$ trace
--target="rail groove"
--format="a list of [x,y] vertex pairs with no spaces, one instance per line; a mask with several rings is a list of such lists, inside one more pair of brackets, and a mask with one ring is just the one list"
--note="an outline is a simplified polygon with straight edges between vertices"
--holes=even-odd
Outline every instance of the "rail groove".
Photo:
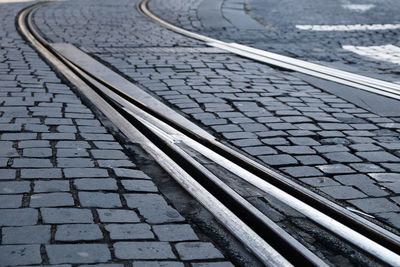
[[[18,23],[21,32],[39,52],[107,116],[114,122],[127,137],[141,141],[145,150],[191,194],[196,198],[208,209],[241,241],[266,265],[277,266],[288,266],[292,264],[322,266],[326,265],[320,259],[286,233],[234,191],[190,156],[183,147],[188,146],[233,173],[267,193],[277,197],[324,228],[337,233],[346,240],[387,264],[399,267],[400,238],[396,235],[294,183],[286,177],[252,160],[222,144],[209,135],[195,132],[196,127],[186,119],[172,120],[162,112],[154,110],[145,103],[134,98],[119,88],[109,83],[105,78],[97,76],[78,64],[56,49],[41,36],[32,23],[32,13],[43,4],[38,4],[24,10],[19,16]],[[214,46],[224,46],[223,42],[206,37],[206,42],[212,42]],[[150,16],[145,0],[140,6],[143,12]],[[234,46],[229,47],[241,50],[248,52],[245,48]],[[185,34],[198,39],[197,33]],[[281,256],[285,251],[291,258]],[[268,240],[272,237],[277,240]]]

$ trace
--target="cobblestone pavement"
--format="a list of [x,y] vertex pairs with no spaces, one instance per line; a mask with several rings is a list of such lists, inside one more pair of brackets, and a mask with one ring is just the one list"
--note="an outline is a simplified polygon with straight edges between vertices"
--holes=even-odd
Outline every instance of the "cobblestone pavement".
[[[145,22],[150,32],[160,32],[157,26],[137,12],[134,2],[122,0],[113,2],[96,1],[96,7],[90,7],[91,0],[81,0],[72,2],[53,3],[39,10],[35,16],[37,25],[51,41],[66,41],[75,44],[125,75],[196,122],[233,146],[267,165],[279,170],[295,180],[343,204],[365,212],[396,228],[400,228],[400,145],[400,117],[383,117],[363,109],[336,96],[314,87],[288,73],[229,54],[218,52],[210,48],[199,48],[198,43],[183,39],[182,45],[174,33],[165,32],[163,36],[147,34],[142,38],[152,38],[145,48],[139,31]],[[104,39],[89,25],[99,25],[113,32],[113,42],[99,43],[90,41]],[[131,27],[128,32],[113,27],[119,19]],[[191,43],[197,47],[184,47]],[[109,16],[104,15],[106,7]],[[177,43],[171,42],[170,35]]]
[[[396,11],[399,6],[399,2],[395,0],[388,0],[380,1],[378,6],[377,1],[350,1],[344,0],[334,1],[282,0],[284,1],[266,0],[152,0],[150,4],[151,10],[172,23],[221,40],[246,44],[265,50],[334,67],[386,80],[399,82],[400,65],[390,58],[398,58],[394,52],[390,57],[380,54],[378,59],[343,49],[343,46],[368,47],[373,46],[381,46],[383,50],[386,45],[399,46],[399,26],[381,30],[326,30],[322,31],[302,30],[295,25],[343,25],[350,28],[346,25],[382,25],[398,23]],[[347,7],[354,2],[358,4],[373,4],[373,8],[364,13]]]
[[1,231],[0,266],[48,265],[71,266],[93,266],[94,262],[100,266],[214,266],[232,266],[215,246],[192,228],[188,221],[175,210],[160,193],[150,177],[136,167],[135,162],[128,158],[121,146],[69,87],[63,83],[38,55],[18,34],[15,27],[15,17],[20,10],[31,3],[0,3],[0,225]]

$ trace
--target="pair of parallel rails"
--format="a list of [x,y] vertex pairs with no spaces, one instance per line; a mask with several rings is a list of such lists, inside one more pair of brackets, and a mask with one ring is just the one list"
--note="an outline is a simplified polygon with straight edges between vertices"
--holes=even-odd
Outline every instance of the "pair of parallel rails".
[[[221,143],[210,134],[149,95],[136,86],[71,45],[65,44],[51,44],[42,36],[33,23],[32,16],[35,10],[47,3],[39,3],[23,10],[18,17],[18,24],[20,31],[26,38],[41,54],[51,64],[89,101],[102,113],[130,140],[141,145],[175,180],[207,209],[240,241],[264,264],[270,266],[326,266],[326,263],[286,232],[225,183],[215,174],[204,166],[198,158],[203,157],[269,195],[273,196],[325,229],[383,263],[394,266],[400,266],[400,237],[387,230],[299,185],[281,174],[253,160]],[[299,72],[399,99],[400,86],[386,82],[325,67],[233,43],[227,43],[179,28],[157,17],[147,8],[148,0],[140,2],[138,7],[143,13],[158,23],[174,31],[205,42],[210,45],[235,54],[278,67]]]

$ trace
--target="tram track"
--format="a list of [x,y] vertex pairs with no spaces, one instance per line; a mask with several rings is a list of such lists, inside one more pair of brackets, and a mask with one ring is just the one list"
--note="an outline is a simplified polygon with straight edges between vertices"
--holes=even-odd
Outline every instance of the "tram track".
[[296,184],[279,173],[254,161],[224,145],[209,134],[181,116],[167,112],[173,112],[164,107],[159,110],[154,109],[150,103],[155,103],[145,95],[140,95],[138,100],[121,88],[128,86],[125,81],[115,81],[110,73],[99,75],[91,67],[93,62],[81,55],[74,57],[74,48],[68,45],[50,44],[37,31],[32,21],[32,13],[43,3],[26,9],[20,14],[18,22],[21,32],[44,57],[107,116],[129,138],[141,140],[145,150],[191,194],[208,209],[241,241],[265,264],[274,266],[305,265],[324,266],[324,262],[284,231],[237,193],[230,188],[192,156],[190,151],[194,151],[214,162],[226,170],[233,173],[259,189],[278,198],[330,232],[337,232],[344,239],[385,263],[395,266],[400,263],[400,238],[394,234]]

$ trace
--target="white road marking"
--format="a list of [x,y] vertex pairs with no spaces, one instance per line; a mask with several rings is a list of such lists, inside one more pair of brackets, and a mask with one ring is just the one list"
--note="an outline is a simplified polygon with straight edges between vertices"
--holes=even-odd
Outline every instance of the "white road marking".
[[349,10],[358,12],[363,13],[375,7],[375,5],[373,4],[345,4],[341,6],[345,9],[349,9]]
[[354,25],[296,25],[296,28],[301,30],[318,31],[357,31],[378,30],[389,30],[400,29],[400,24],[358,24]]
[[400,64],[400,47],[389,44],[388,45],[376,46],[370,46],[366,47],[360,46],[349,46],[351,45],[342,46],[343,49],[346,50],[353,52],[360,55],[379,60],[390,62],[396,64]]

